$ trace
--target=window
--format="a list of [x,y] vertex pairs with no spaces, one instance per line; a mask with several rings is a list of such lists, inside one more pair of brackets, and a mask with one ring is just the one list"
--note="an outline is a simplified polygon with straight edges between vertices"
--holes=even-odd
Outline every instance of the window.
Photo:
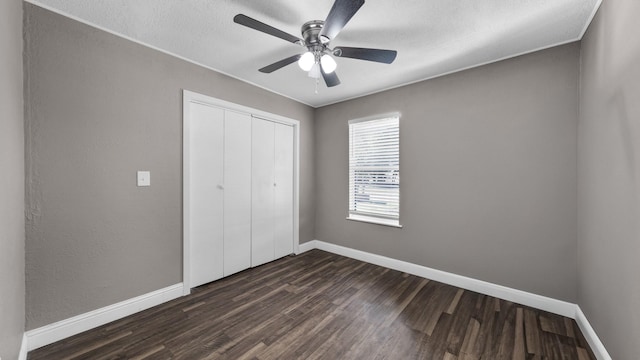
[[399,180],[399,115],[393,115],[372,120],[353,120],[349,122],[349,214],[348,219],[370,222],[399,227],[399,203],[400,197]]

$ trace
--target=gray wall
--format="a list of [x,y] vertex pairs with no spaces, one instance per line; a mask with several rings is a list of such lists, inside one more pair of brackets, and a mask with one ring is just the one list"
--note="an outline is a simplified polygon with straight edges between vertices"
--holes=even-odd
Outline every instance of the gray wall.
[[640,103],[640,44],[636,35],[640,29],[637,17],[640,12],[640,2],[633,0],[605,0],[582,42],[582,64],[579,135],[579,240],[578,244],[579,274],[579,305],[614,359],[638,359],[637,341],[640,337]]
[[17,359],[24,330],[24,299],[25,295],[24,276],[24,243],[25,239],[24,204],[24,141],[23,96],[22,37],[22,0],[2,0],[0,4],[0,356],[4,359]]
[[[576,221],[577,187],[576,173],[579,48],[575,43],[318,109],[315,120],[316,166],[316,239],[573,302],[577,299]],[[347,214],[348,120],[393,111],[400,111],[401,191],[401,229],[344,220]]]
[[[26,43],[27,159],[27,205],[28,209],[26,250],[27,290],[27,329],[35,328],[181,282],[182,278],[182,88],[236,103],[300,120],[301,124],[301,242],[312,240],[314,232],[313,110],[309,107],[258,88],[114,36],[27,3],[25,8],[27,35]],[[152,187],[136,188],[136,170],[150,170]]]

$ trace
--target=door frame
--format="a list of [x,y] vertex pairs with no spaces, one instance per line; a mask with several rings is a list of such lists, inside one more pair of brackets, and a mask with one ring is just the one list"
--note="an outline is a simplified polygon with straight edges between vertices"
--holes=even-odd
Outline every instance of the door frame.
[[299,159],[300,141],[300,121],[275,114],[215,98],[187,90],[183,90],[183,164],[182,168],[183,176],[183,202],[182,206],[183,218],[182,226],[183,230],[183,295],[189,295],[191,290],[190,271],[190,237],[188,225],[190,221],[189,199],[190,187],[190,125],[189,121],[191,113],[189,104],[198,104],[246,114],[267,120],[292,126],[294,130],[294,177],[293,181],[294,185],[293,204],[294,208],[293,231],[294,253],[299,253],[299,176],[300,163]]

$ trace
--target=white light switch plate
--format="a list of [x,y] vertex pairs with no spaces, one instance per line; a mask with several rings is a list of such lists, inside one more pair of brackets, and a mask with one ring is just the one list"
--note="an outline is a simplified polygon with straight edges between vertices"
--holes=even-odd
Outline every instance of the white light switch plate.
[[150,186],[150,171],[138,171],[137,174],[137,186]]

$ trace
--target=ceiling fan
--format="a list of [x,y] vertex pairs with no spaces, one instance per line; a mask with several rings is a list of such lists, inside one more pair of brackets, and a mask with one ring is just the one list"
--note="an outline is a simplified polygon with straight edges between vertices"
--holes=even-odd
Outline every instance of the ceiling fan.
[[397,51],[390,50],[350,47],[340,47],[330,48],[329,43],[335,38],[348,22],[363,5],[366,0],[336,0],[325,20],[313,20],[305,23],[301,28],[302,38],[296,37],[245,15],[239,14],[234,17],[234,22],[279,38],[289,42],[303,46],[307,51],[302,54],[297,54],[263,67],[259,71],[265,73],[270,73],[297,61],[301,69],[308,72],[309,76],[316,79],[316,87],[318,79],[322,76],[327,86],[331,87],[341,84],[335,72],[337,65],[332,56],[349,58],[391,64],[397,56]]

